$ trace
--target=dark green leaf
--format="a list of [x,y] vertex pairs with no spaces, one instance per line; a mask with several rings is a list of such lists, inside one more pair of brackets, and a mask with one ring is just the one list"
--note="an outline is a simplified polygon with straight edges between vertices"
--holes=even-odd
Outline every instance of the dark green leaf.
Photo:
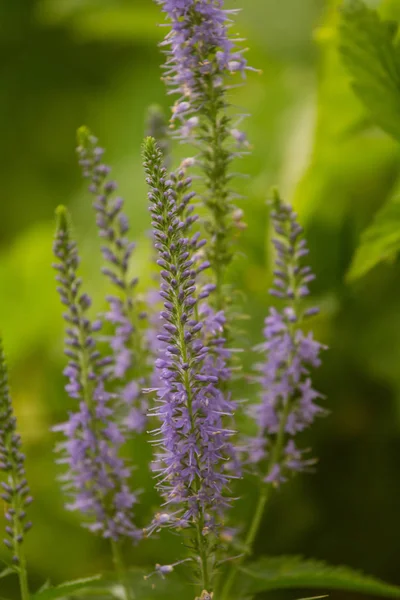
[[32,600],[51,600],[68,596],[76,593],[85,588],[93,586],[97,583],[100,583],[101,577],[102,576],[98,575],[92,577],[71,581],[63,583],[56,587],[50,587],[41,590],[32,596]]
[[389,584],[346,567],[329,565],[323,562],[314,560],[308,560],[295,556],[283,556],[281,557],[264,557],[254,563],[241,567],[243,588],[247,594],[253,594],[263,591],[294,588],[315,588],[325,590],[337,589],[358,592],[387,597],[400,598],[400,587]]
[[396,139],[400,141],[400,52],[395,40],[397,26],[391,22],[383,21],[375,10],[367,8],[361,0],[347,0],[342,11],[342,16],[339,27],[339,45],[343,60],[351,76],[353,87],[355,92],[369,112],[374,122]]
[[348,280],[354,280],[362,276],[381,261],[391,259],[400,251],[400,197],[396,196],[388,201],[377,213],[369,227],[363,232],[359,246],[356,252],[347,275]]

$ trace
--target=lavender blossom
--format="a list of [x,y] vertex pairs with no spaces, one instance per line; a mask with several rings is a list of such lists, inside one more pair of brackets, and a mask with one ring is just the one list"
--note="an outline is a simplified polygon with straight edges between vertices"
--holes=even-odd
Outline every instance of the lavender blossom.
[[112,350],[113,361],[109,369],[109,379],[115,379],[120,385],[118,392],[125,414],[124,426],[133,431],[141,432],[145,429],[148,401],[141,392],[146,383],[144,358],[147,351],[143,344],[140,320],[141,311],[134,297],[134,290],[138,282],[137,278],[131,278],[129,271],[130,264],[135,244],[128,239],[129,229],[129,221],[123,210],[123,198],[113,196],[117,188],[116,182],[108,179],[111,169],[101,161],[104,150],[98,146],[98,140],[83,126],[78,132],[79,145],[77,149],[84,177],[90,180],[89,190],[95,197],[93,204],[96,214],[96,220],[100,237],[103,243],[101,249],[103,257],[107,264],[102,271],[116,289],[116,294],[107,296],[109,309],[104,316],[105,320],[113,326],[113,332],[108,340]]
[[32,500],[25,473],[25,456],[21,450],[21,440],[17,430],[17,425],[9,389],[7,370],[3,348],[0,339],[0,472],[4,475],[1,484],[2,492],[0,496],[5,503],[6,537],[3,542],[11,552],[13,565],[20,574],[21,591],[24,598],[24,592],[23,588],[27,588],[25,565],[25,560],[21,545],[26,534],[33,524],[27,520],[26,508],[31,504]]
[[[161,449],[156,453],[155,469],[158,479],[157,487],[171,510],[157,516],[149,532],[164,526],[179,527],[196,526],[199,532],[201,545],[207,544],[205,534],[216,527],[230,501],[226,495],[230,477],[223,465],[230,457],[232,430],[226,428],[222,420],[231,418],[234,406],[229,396],[221,391],[220,383],[231,374],[224,363],[225,357],[221,335],[222,314],[215,315],[204,324],[201,315],[204,310],[199,304],[214,288],[210,285],[198,287],[198,276],[209,264],[196,262],[196,253],[204,244],[197,233],[192,234],[191,229],[196,219],[189,204],[192,194],[188,190],[191,182],[182,172],[168,180],[166,171],[162,164],[162,155],[151,137],[144,144],[144,164],[150,190],[149,197],[156,248],[159,256],[158,263],[161,269],[161,295],[164,301],[164,309],[161,313],[163,330],[158,339],[166,344],[156,363],[160,373],[161,384],[157,390],[158,406],[151,412],[160,419],[161,425],[154,433],[158,438],[156,445]],[[214,343],[206,343],[206,337],[211,332]],[[220,362],[215,363],[215,347]],[[220,336],[214,336],[217,329]]]
[[179,98],[173,107],[172,126],[178,124],[178,139],[194,143],[198,152],[196,163],[203,172],[205,188],[202,198],[209,212],[206,223],[210,238],[207,254],[212,268],[216,284],[215,304],[218,309],[226,307],[227,302],[222,289],[225,271],[233,257],[232,242],[237,229],[243,229],[242,221],[238,222],[238,211],[233,201],[234,195],[229,188],[231,176],[229,170],[231,162],[238,154],[237,148],[247,146],[246,135],[237,128],[245,115],[234,118],[230,116],[230,109],[227,99],[228,83],[232,74],[240,73],[243,77],[249,68],[244,57],[244,51],[240,46],[242,40],[229,36],[229,29],[232,24],[232,17],[238,10],[225,10],[223,0],[156,0],[171,22],[171,29],[162,44],[167,58],[164,79],[172,94],[178,94]]
[[257,348],[264,357],[262,362],[256,366],[259,373],[257,380],[261,388],[260,403],[251,407],[251,413],[258,427],[257,436],[250,441],[249,461],[267,468],[265,481],[277,485],[285,481],[291,473],[303,470],[313,464],[314,460],[305,458],[304,452],[296,447],[294,437],[314,422],[315,417],[326,412],[315,402],[323,396],[313,389],[309,369],[320,365],[320,353],[325,347],[313,339],[312,333],[306,334],[301,327],[304,320],[319,311],[314,308],[305,310],[301,308],[302,301],[309,293],[308,285],[314,278],[310,268],[302,265],[302,258],[308,254],[302,228],[297,222],[297,216],[288,205],[284,204],[276,192],[271,217],[276,236],[273,241],[277,254],[275,264],[273,289],[269,292],[283,301],[285,305],[283,309],[271,308],[265,323],[264,336],[266,341]]
[[75,242],[71,239],[66,210],[62,206],[58,210],[58,224],[54,248],[54,252],[57,262],[54,266],[57,271],[58,291],[65,309],[64,318],[67,324],[65,353],[70,360],[64,372],[69,381],[66,387],[69,396],[78,401],[78,411],[70,413],[68,421],[53,428],[63,433],[66,439],[59,446],[61,457],[58,462],[67,465],[67,471],[63,478],[65,492],[68,498],[67,509],[82,512],[87,521],[86,525],[90,530],[114,541],[124,537],[136,539],[141,535],[132,520],[132,508],[137,499],[130,489],[129,482],[131,471],[118,454],[125,440],[123,434],[113,418],[114,409],[112,396],[105,389],[107,367],[109,360],[102,358],[97,348],[95,336],[101,325],[97,322],[91,322],[86,314],[92,302],[86,294],[80,292],[81,280],[77,275],[79,261]]

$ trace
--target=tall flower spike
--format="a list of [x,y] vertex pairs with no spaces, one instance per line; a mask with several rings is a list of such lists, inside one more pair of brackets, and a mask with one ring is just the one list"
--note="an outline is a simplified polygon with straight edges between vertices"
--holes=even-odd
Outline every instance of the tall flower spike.
[[229,106],[227,98],[228,82],[232,74],[239,73],[244,76],[249,67],[240,47],[242,40],[228,36],[235,10],[225,10],[223,0],[156,0],[166,14],[172,26],[162,45],[165,49],[166,59],[164,80],[173,94],[178,94],[179,98],[173,108],[172,124],[178,124],[178,137],[182,140],[194,143],[199,152],[196,162],[202,170],[206,189],[203,198],[211,216],[206,223],[211,239],[207,252],[216,282],[216,305],[220,310],[226,303],[223,293],[224,273],[233,256],[232,240],[236,230],[242,228],[242,213],[233,203],[233,195],[229,187],[232,176],[229,172],[230,163],[238,154],[237,148],[248,145],[245,134],[236,128],[245,115],[241,115],[234,120],[229,115]]
[[141,313],[134,298],[134,289],[138,282],[137,278],[131,278],[129,271],[130,263],[135,244],[128,239],[129,229],[129,221],[123,210],[123,198],[113,196],[117,186],[116,182],[108,179],[111,169],[101,161],[104,150],[98,146],[98,141],[85,126],[78,130],[78,146],[77,150],[84,177],[90,180],[89,190],[95,197],[93,204],[96,214],[96,220],[102,244],[101,250],[107,265],[102,271],[116,289],[116,293],[107,297],[109,309],[105,316],[106,321],[112,324],[114,329],[109,341],[114,359],[109,371],[109,377],[117,380],[121,385],[119,393],[126,416],[124,422],[128,429],[139,432],[144,430],[148,408],[148,400],[142,395],[142,390],[146,383],[145,373],[148,368],[145,361],[146,350],[144,346],[140,322]]
[[313,460],[304,457],[304,452],[297,448],[294,439],[297,433],[309,426],[317,415],[321,415],[326,412],[314,402],[323,396],[313,389],[309,368],[320,366],[320,353],[325,347],[313,339],[312,333],[305,334],[301,327],[306,318],[318,312],[317,308],[301,309],[302,301],[309,293],[308,285],[314,278],[310,268],[302,265],[302,258],[308,254],[302,228],[297,221],[297,216],[289,206],[283,202],[275,191],[271,215],[275,236],[273,240],[276,252],[273,288],[269,292],[283,301],[285,305],[283,309],[271,308],[265,323],[264,335],[266,340],[258,349],[264,358],[256,367],[259,373],[257,380],[261,387],[260,403],[251,407],[251,413],[258,427],[257,436],[250,442],[250,461],[266,468],[265,481],[277,485],[285,481],[291,473],[303,470],[313,464]]
[[195,528],[194,544],[198,553],[203,585],[208,590],[210,583],[209,562],[210,542],[207,534],[217,527],[229,501],[226,495],[230,477],[223,465],[229,456],[231,430],[226,429],[222,421],[223,415],[229,418],[232,414],[233,404],[218,388],[222,377],[218,377],[219,369],[213,369],[208,362],[211,350],[204,342],[203,324],[197,317],[200,299],[207,297],[213,287],[197,288],[197,275],[207,267],[209,263],[198,264],[194,255],[203,244],[198,235],[190,232],[196,219],[188,205],[192,195],[188,190],[191,182],[181,174],[169,180],[162,164],[162,155],[151,137],[144,144],[144,165],[150,190],[149,197],[156,248],[159,256],[158,263],[161,269],[161,295],[164,301],[164,309],[161,313],[164,331],[158,338],[166,344],[155,364],[160,371],[161,386],[158,390],[158,405],[153,412],[161,421],[160,427],[154,432],[158,437],[156,444],[160,449],[156,456],[157,486],[171,512],[157,515],[149,531],[166,526]]
[[91,322],[86,314],[92,302],[86,293],[80,293],[81,279],[76,275],[79,261],[75,242],[71,239],[67,213],[63,206],[57,210],[58,222],[54,251],[57,262],[53,265],[57,271],[58,291],[65,309],[64,318],[67,324],[65,353],[70,360],[64,372],[69,381],[66,389],[70,397],[79,401],[78,411],[70,413],[68,422],[53,428],[63,433],[66,440],[58,446],[62,454],[59,463],[67,465],[68,470],[63,478],[65,491],[69,500],[66,506],[69,510],[81,510],[87,521],[86,525],[90,530],[114,541],[124,537],[136,539],[139,533],[132,520],[132,508],[137,499],[128,486],[131,472],[119,455],[120,449],[125,440],[118,426],[113,419],[113,398],[105,389],[107,359],[102,358],[96,346],[95,335],[101,325],[97,322]]
[[31,527],[31,522],[27,520],[26,510],[32,501],[25,473],[25,457],[21,450],[21,440],[17,430],[17,425],[13,410],[12,402],[9,389],[6,363],[2,343],[0,339],[0,471],[3,475],[1,483],[1,497],[5,503],[6,535],[4,543],[11,552],[13,566],[19,575],[22,599],[26,600],[29,596],[26,572],[26,564],[22,544],[26,533]]

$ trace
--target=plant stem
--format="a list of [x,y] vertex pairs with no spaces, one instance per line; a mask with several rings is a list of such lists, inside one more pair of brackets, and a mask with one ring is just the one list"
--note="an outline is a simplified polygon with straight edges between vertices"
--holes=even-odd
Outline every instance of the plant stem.
[[21,595],[21,600],[29,600],[30,596],[30,592],[29,591],[27,573],[25,557],[21,549],[18,557],[20,562],[18,573],[19,583]]
[[[229,600],[229,594],[235,581],[239,566],[247,556],[251,555],[253,550],[253,546],[264,514],[266,505],[270,497],[272,489],[272,484],[267,484],[262,487],[256,508],[245,540],[245,548],[244,553],[235,563],[231,568],[222,589],[221,600]],[[285,430],[291,404],[289,400],[285,405],[279,429],[267,466],[267,476],[272,468],[280,459],[283,447],[285,436]]]
[[125,593],[126,600],[133,600],[133,595],[129,583],[127,583],[125,573],[125,567],[121,552],[119,543],[111,538],[111,543],[112,555],[114,566],[117,574],[119,578],[119,581],[123,588]]

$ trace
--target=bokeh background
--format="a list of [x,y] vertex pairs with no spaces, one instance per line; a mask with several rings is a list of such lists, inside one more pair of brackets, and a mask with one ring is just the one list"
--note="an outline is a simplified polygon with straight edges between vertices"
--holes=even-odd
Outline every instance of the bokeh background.
[[[318,387],[326,396],[331,415],[317,424],[304,440],[319,458],[317,473],[297,478],[285,486],[272,500],[256,545],[257,553],[297,553],[353,566],[400,585],[400,261],[382,264],[353,285],[345,280],[360,235],[378,207],[399,190],[400,150],[397,143],[365,122],[363,109],[353,94],[336,50],[337,0],[244,0],[232,0],[229,5],[243,8],[234,27],[249,40],[248,60],[263,72],[249,75],[245,86],[237,90],[232,100],[249,118],[245,124],[252,147],[251,155],[241,161],[240,170],[250,176],[238,182],[248,225],[230,276],[243,291],[243,308],[250,318],[242,324],[249,344],[258,342],[269,301],[267,294],[271,263],[266,196],[274,183],[297,208],[308,235],[313,266],[318,276],[312,290],[323,311],[314,322],[317,337],[330,346],[316,378]],[[99,274],[99,252],[91,205],[75,159],[75,130],[86,123],[100,138],[124,196],[138,246],[134,263],[144,290],[149,283],[149,223],[140,155],[147,106],[155,102],[169,109],[160,75],[160,12],[151,0],[1,0],[0,15],[0,325],[9,357],[14,398],[27,456],[27,467],[35,502],[31,510],[34,527],[26,542],[33,588],[49,578],[54,582],[94,573],[108,565],[108,547],[80,527],[78,518],[64,511],[54,463],[52,424],[62,421],[71,405],[64,392],[61,313],[50,266],[55,207],[62,202],[70,207],[83,259],[83,273],[89,290],[101,304],[105,285]],[[131,564],[169,563],[180,554],[179,540],[169,536],[130,551]],[[152,486],[145,467],[150,455],[144,438],[134,444],[137,487]],[[145,491],[138,511],[143,526],[158,501],[153,492]],[[251,514],[256,492],[250,483],[242,488],[241,515]],[[400,19],[400,0],[381,1],[385,14]],[[18,597],[13,578],[1,580],[0,595]]]

